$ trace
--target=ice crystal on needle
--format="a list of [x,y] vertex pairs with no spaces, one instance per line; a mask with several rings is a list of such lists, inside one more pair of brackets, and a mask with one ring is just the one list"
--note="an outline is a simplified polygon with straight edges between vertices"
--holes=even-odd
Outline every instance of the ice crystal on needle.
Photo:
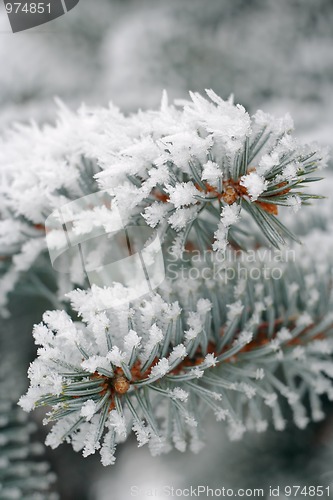
[[50,491],[56,477],[43,457],[46,448],[32,436],[38,428],[35,423],[29,420],[27,415],[17,406],[17,380],[7,376],[16,360],[6,358],[1,354],[0,379],[0,498],[4,500],[26,499],[31,498],[43,500],[59,500],[58,494]]
[[[114,464],[116,447],[133,431],[140,447],[147,444],[154,456],[172,449],[199,451],[202,446],[206,412],[210,411],[227,426],[230,439],[240,439],[246,430],[265,431],[271,420],[278,431],[285,427],[285,405],[289,405],[295,424],[303,429],[309,419],[322,419],[321,396],[333,397],[332,370],[331,258],[320,234],[319,245],[312,232],[297,263],[275,259],[266,243],[278,248],[295,238],[282,221],[279,206],[291,208],[290,214],[316,196],[306,190],[307,183],[318,179],[310,175],[325,164],[326,156],[319,148],[301,145],[293,138],[291,117],[278,119],[259,111],[252,118],[242,106],[225,101],[208,89],[206,97],[192,92],[190,101],[169,104],[165,94],[159,110],[141,111],[126,117],[114,107],[90,110],[83,106],[76,114],[61,106],[57,125],[18,127],[3,138],[0,150],[1,196],[1,306],[5,306],[8,294],[20,280],[24,290],[45,296],[57,307],[44,313],[42,323],[33,328],[38,357],[29,367],[30,388],[19,402],[27,412],[38,406],[48,407],[44,422],[55,422],[46,440],[53,449],[65,440],[85,456],[99,451],[103,465]],[[246,260],[244,249],[256,248],[252,260]],[[245,278],[238,275],[239,264],[244,264]],[[315,244],[317,260],[310,257]]]

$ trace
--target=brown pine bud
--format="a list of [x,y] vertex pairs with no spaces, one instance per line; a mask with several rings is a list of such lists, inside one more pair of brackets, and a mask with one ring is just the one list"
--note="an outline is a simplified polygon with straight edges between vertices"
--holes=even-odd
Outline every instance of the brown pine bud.
[[237,192],[234,187],[228,185],[222,195],[222,200],[223,198],[224,202],[230,205],[234,203],[237,200],[238,196]]
[[115,392],[117,392],[119,394],[125,394],[128,390],[130,386],[129,381],[123,376],[119,376],[114,379],[114,381],[113,385]]

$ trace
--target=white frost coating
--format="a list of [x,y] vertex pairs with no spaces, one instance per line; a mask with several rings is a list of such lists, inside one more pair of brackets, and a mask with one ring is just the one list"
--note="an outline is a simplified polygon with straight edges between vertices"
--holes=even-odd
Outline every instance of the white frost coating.
[[169,365],[169,361],[165,358],[161,358],[157,364],[158,365],[153,366],[153,367],[149,376],[151,378],[160,378],[164,376],[169,370],[170,366]]
[[87,400],[82,406],[80,414],[88,421],[90,421],[96,412],[96,405],[94,401],[92,400]]
[[[207,198],[223,201],[224,185],[231,178],[247,143],[251,144],[261,132],[264,145],[267,138],[270,147],[259,147],[255,163],[256,172],[248,172],[252,165],[245,165],[240,183],[248,190],[248,202],[254,203],[267,187],[267,176],[282,163],[278,173],[268,178],[270,185],[282,180],[293,183],[306,164],[301,158],[309,156],[318,168],[327,162],[327,153],[316,146],[306,147],[301,145],[291,136],[292,122],[289,115],[279,119],[259,111],[251,118],[243,107],[234,103],[233,98],[224,100],[208,88],[205,96],[191,92],[189,101],[169,104],[164,98],[161,109],[142,111],[125,117],[112,103],[106,108],[89,108],[83,105],[76,114],[61,105],[56,125],[40,127],[36,125],[18,127],[3,138],[1,145],[0,166],[2,177],[0,239],[9,258],[9,266],[0,278],[0,304],[4,315],[9,294],[20,280],[23,273],[33,268],[40,255],[55,254],[69,243],[60,227],[45,228],[45,214],[53,214],[66,213],[66,223],[71,224],[71,236],[88,238],[96,230],[109,233],[118,225],[143,224],[146,229],[154,227],[163,238],[171,228],[178,233],[170,243],[176,256],[181,256],[185,246],[184,236],[192,238],[186,231],[197,218],[204,224],[208,214]],[[224,207],[215,221],[213,247],[216,252],[225,251],[229,238],[228,228],[237,222],[240,215],[240,207]],[[69,271],[68,284],[73,287],[83,286],[85,277],[79,255],[74,251],[62,272]],[[102,191],[111,198],[107,202],[95,201],[92,206],[83,204],[86,197]],[[289,193],[289,204],[297,209],[300,204],[293,187]],[[116,297],[101,297],[101,309],[110,307]],[[70,209],[71,203],[84,200],[78,213]],[[54,272],[59,289],[64,279]],[[282,162],[288,153],[291,157],[288,165]]]
[[261,194],[265,191],[268,185],[268,181],[265,180],[264,177],[255,172],[252,172],[242,177],[240,181],[240,185],[245,187],[249,196],[252,201],[256,201]]
[[185,182],[179,184],[174,187],[169,185],[166,186],[166,189],[169,194],[169,198],[171,203],[177,208],[192,204],[196,202],[195,196],[197,196],[201,194],[199,190],[196,188],[192,182],[183,183]]
[[239,220],[240,210],[240,206],[235,203],[231,205],[223,207],[221,214],[221,219],[218,225],[218,228],[214,235],[215,240],[213,244],[213,250],[222,252],[223,253],[225,252],[228,242],[228,230],[230,226],[234,224]]
[[208,162],[203,165],[203,169],[201,179],[206,181],[211,185],[215,187],[217,187],[222,180],[223,176],[222,170],[221,169],[217,163],[210,160]]

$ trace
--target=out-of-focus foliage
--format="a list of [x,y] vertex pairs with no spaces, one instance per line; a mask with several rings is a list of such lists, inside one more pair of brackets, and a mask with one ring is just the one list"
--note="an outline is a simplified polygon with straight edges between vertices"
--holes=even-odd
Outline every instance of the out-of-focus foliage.
[[271,112],[290,111],[296,120],[297,128],[307,135],[326,143],[330,141],[330,118],[332,111],[333,76],[332,67],[332,26],[333,10],[330,0],[250,0],[209,0],[171,0],[167,2],[160,0],[99,0],[98,6],[91,0],[81,0],[80,4],[67,15],[38,29],[14,35],[9,32],[9,24],[4,12],[1,13],[0,61],[3,68],[0,78],[0,101],[2,108],[1,122],[7,124],[11,118],[26,120],[30,117],[43,119],[52,117],[52,96],[57,95],[74,105],[84,99],[87,103],[102,104],[110,99],[124,109],[131,110],[141,107],[155,107],[160,99],[161,90],[166,87],[171,97],[184,97],[189,89],[199,91],[211,87],[225,98],[231,93],[251,111],[259,107]]
[[15,383],[10,364],[2,355],[0,361],[0,488],[0,500],[7,500],[55,500],[59,497],[50,491],[50,486],[55,480],[55,475],[50,470],[49,464],[43,460],[44,446],[31,437],[37,427],[33,422],[29,421],[27,417],[16,405],[19,389]]

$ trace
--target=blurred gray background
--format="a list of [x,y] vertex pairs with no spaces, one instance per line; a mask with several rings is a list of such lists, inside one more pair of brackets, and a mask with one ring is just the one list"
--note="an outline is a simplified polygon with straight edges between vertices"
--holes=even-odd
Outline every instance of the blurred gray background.
[[170,0],[81,0],[78,5],[68,14],[40,27],[13,35],[3,5],[0,11],[0,61],[1,65],[0,88],[1,122],[3,127],[13,120],[45,120],[54,117],[53,97],[58,96],[74,108],[83,100],[89,104],[105,104],[110,100],[126,111],[158,105],[164,87],[171,97],[186,97],[188,89],[201,91],[210,87],[225,98],[234,93],[235,99],[252,111],[259,107],[277,113],[289,110],[295,118],[298,131],[325,142],[330,141],[333,87],[333,6],[331,0]]

